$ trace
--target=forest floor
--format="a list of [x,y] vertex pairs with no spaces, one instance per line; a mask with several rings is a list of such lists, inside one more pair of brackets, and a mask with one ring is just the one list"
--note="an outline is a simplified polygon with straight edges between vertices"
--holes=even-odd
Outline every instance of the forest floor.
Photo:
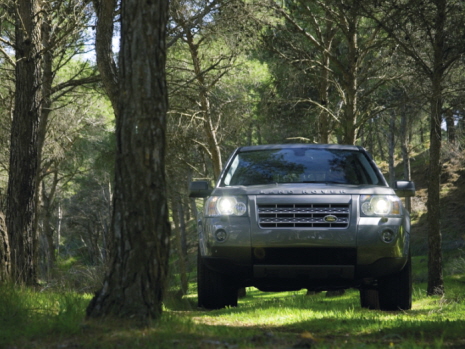
[[[411,349],[441,348],[456,349],[465,348],[465,320],[463,316],[465,312],[465,274],[446,277],[447,297],[425,297],[425,283],[414,282],[413,310],[386,312],[361,308],[357,290],[348,290],[343,296],[327,297],[324,292],[307,296],[305,291],[295,292],[267,293],[251,288],[247,289],[247,296],[239,301],[238,307],[209,311],[196,308],[196,295],[192,294],[180,300],[167,300],[161,320],[150,326],[138,327],[128,319],[84,320],[85,307],[91,296],[77,294],[64,296],[46,292],[31,295],[35,302],[34,308],[25,310],[24,294],[19,295],[20,305],[10,309],[9,317],[0,313],[0,348],[5,349],[115,349],[119,348],[142,349],[169,349],[173,348],[198,349],[301,349],[378,348]],[[419,269],[415,267],[419,259],[414,257],[414,271]],[[191,289],[195,292],[195,285],[191,283]]]

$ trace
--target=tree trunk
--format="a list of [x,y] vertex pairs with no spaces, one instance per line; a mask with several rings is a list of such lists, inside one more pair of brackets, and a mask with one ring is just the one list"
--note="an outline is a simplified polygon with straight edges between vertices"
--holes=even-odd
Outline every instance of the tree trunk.
[[388,148],[389,158],[389,184],[392,188],[393,187],[396,180],[395,171],[395,134],[396,130],[395,123],[395,115],[396,114],[392,113],[390,118],[389,125],[388,143],[389,149]]
[[4,214],[0,212],[0,283],[4,282],[9,280],[10,276],[10,267],[11,269],[10,260],[10,256],[8,239],[8,235],[6,227]]
[[442,104],[440,86],[440,82],[433,80],[433,95],[431,99],[431,119],[429,171],[428,196],[427,202],[428,240],[428,278],[427,295],[440,295],[444,294],[444,287],[442,267],[442,236],[440,226],[440,186],[441,164],[440,160],[441,144],[441,114]]
[[[39,162],[38,164],[40,172],[41,166],[42,152],[45,141],[49,116],[51,112],[52,104],[51,96],[52,92],[53,76],[53,53],[52,49],[47,49],[43,55],[42,72],[43,76],[42,81],[42,96],[41,115],[39,123],[38,136],[38,149],[39,153],[38,156]],[[50,33],[51,29],[50,20],[47,11],[44,11],[44,18],[42,26],[41,38],[44,45],[48,45],[50,42]]]
[[346,35],[348,48],[347,66],[347,70],[344,74],[346,88],[345,93],[345,104],[342,119],[343,119],[342,126],[343,130],[342,141],[343,144],[355,144],[357,137],[358,91],[359,86],[358,85],[359,58],[358,47],[357,23],[359,15],[356,8],[353,7],[350,14],[350,17],[347,22],[348,26]]
[[420,144],[424,144],[425,142],[425,137],[424,133],[425,129],[423,126],[423,122],[421,122],[420,127]]
[[[62,217],[63,219],[61,205],[59,202],[58,207],[58,213],[57,229],[56,246],[57,252],[57,256],[61,255],[60,254],[61,235]],[[105,244],[104,245],[105,247]]]
[[372,129],[374,128],[373,123],[374,125],[374,120],[372,119],[370,119],[367,124],[368,128],[366,128],[367,134],[367,146],[369,150],[373,155],[374,157],[375,153],[374,132],[376,132]]
[[455,144],[456,142],[456,129],[454,119],[454,114],[452,109],[450,109],[445,113],[445,117],[447,129],[448,142],[451,144]]
[[437,11],[434,23],[435,30],[433,48],[434,56],[433,67],[431,77],[431,93],[430,106],[431,110],[430,121],[430,156],[428,192],[427,209],[428,213],[427,217],[428,227],[428,243],[429,247],[428,256],[428,276],[427,295],[443,295],[444,291],[442,251],[442,237],[440,225],[440,186],[441,164],[440,158],[442,137],[441,135],[442,111],[442,82],[444,75],[444,52],[445,38],[446,34],[444,29],[446,16],[446,1],[438,1],[437,6]]
[[41,216],[42,222],[42,232],[44,235],[46,242],[46,247],[45,256],[47,256],[47,268],[49,272],[53,267],[56,261],[55,248],[55,244],[53,231],[51,226],[52,210],[52,202],[54,199],[55,192],[58,181],[57,172],[55,171],[51,190],[48,196],[47,194],[44,182],[42,182],[42,188],[41,192],[42,196],[42,212]]
[[[332,28],[332,21],[328,20],[327,22],[325,34],[325,49],[322,53],[322,59],[320,71],[320,77],[321,77],[319,89],[320,101],[322,107],[329,108],[329,92],[330,80],[329,76],[330,72],[330,55],[332,43],[334,35]],[[331,131],[330,123],[331,117],[327,109],[320,108],[319,112],[318,121],[318,133],[319,143],[324,144],[329,143],[329,138]]]
[[203,125],[208,144],[208,149],[206,149],[211,159],[213,167],[214,177],[217,178],[220,176],[222,168],[222,162],[221,151],[217,137],[216,130],[213,124],[213,120],[212,120],[208,87],[205,81],[201,67],[201,64],[199,56],[198,47],[194,42],[194,36],[189,29],[186,34],[187,43],[188,43],[195,74],[197,82],[198,82],[200,107],[203,115]]
[[[52,92],[53,74],[53,53],[52,49],[47,49],[43,55],[42,72],[43,76],[42,81],[42,101],[38,132],[38,172],[39,174],[37,187],[38,191],[36,194],[38,202],[37,207],[38,222],[42,224],[45,243],[40,245],[45,247],[46,251],[43,251],[46,261],[45,261],[48,274],[56,261],[55,259],[53,233],[50,226],[51,213],[51,202],[53,198],[47,195],[46,188],[43,175],[41,175],[42,170],[42,155],[47,131],[48,119],[51,112],[52,104],[51,96]],[[50,19],[48,15],[48,11],[44,11],[41,36],[43,45],[47,47],[50,42],[50,31],[51,33]],[[57,178],[57,174],[55,170],[55,179]],[[39,200],[42,200],[41,205]]]
[[181,244],[182,252],[185,259],[187,256],[187,242],[186,225],[184,209],[181,199],[178,203],[178,209],[180,220],[181,241]]
[[145,324],[161,316],[163,299],[168,270],[169,240],[170,231],[166,195],[165,162],[166,115],[168,102],[165,75],[166,47],[166,28],[168,8],[168,2],[163,0],[142,2],[135,0],[122,1],[120,68],[120,98],[119,111],[116,123],[116,138],[117,142],[112,227],[113,238],[112,263],[104,281],[103,287],[95,296],[87,308],[87,317],[99,317],[110,316],[130,318]]
[[117,67],[113,57],[112,44],[114,24],[114,17],[118,0],[93,0],[94,7],[97,14],[96,39],[96,43],[95,47],[97,64],[105,90],[111,102],[115,115],[118,111],[119,92]]
[[181,294],[186,296],[188,289],[188,282],[186,264],[186,255],[184,254],[183,245],[182,233],[181,222],[181,216],[180,211],[178,208],[180,205],[176,196],[177,195],[173,195],[172,203],[171,207],[172,215],[174,226],[176,241],[176,248],[177,252],[176,255],[178,259],[178,263],[180,279],[181,283]]
[[37,284],[37,252],[38,242],[36,224],[36,209],[38,165],[38,132],[41,108],[41,85],[42,81],[41,64],[41,25],[40,20],[41,0],[22,0],[17,2],[15,33],[16,56],[15,79],[15,107],[11,131],[11,143],[6,222],[9,236],[13,280],[19,284],[33,285]]
[[[401,118],[400,137],[402,157],[403,161],[403,166],[404,180],[411,181],[411,166],[409,152],[409,126],[407,112],[403,107]],[[411,198],[406,196],[405,203],[406,209],[411,213]]]
[[[189,207],[191,213],[190,215],[195,222],[195,226],[197,226],[198,211],[197,209],[196,202],[195,198],[190,198],[186,195],[187,201],[188,199],[186,207]],[[187,185],[189,185],[192,180],[192,173],[190,170],[188,177]]]
[[380,121],[379,120],[375,122],[375,129],[376,127],[375,136],[376,136],[379,150],[379,155],[382,161],[385,161],[386,157],[385,152],[383,146],[383,141],[382,136],[385,134],[381,131],[385,131],[382,129],[382,125],[380,125]]

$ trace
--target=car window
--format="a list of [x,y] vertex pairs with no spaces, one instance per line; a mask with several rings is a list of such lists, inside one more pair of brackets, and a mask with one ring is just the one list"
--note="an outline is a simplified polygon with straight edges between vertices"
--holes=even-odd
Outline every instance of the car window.
[[352,184],[358,185],[363,184],[380,184],[380,179],[365,155],[360,152],[347,150],[327,149],[288,148],[239,152],[231,162],[225,174],[222,185],[229,186],[242,185],[246,186],[251,185],[278,183],[329,183]]

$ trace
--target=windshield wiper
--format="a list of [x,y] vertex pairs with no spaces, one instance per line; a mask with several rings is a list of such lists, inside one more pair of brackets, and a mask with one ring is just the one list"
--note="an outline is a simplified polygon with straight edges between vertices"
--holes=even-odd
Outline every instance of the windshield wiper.
[[313,183],[330,184],[347,184],[347,183],[339,181],[331,181],[328,180],[324,181],[303,181],[299,183]]

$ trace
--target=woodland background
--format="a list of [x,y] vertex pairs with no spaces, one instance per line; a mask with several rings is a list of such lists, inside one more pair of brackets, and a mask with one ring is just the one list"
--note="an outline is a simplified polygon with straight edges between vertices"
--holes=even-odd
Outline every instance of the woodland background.
[[[464,212],[465,156],[463,152],[465,117],[465,4],[459,0],[399,1],[314,0],[306,1],[172,0],[170,6],[166,42],[166,69],[169,98],[166,129],[166,185],[171,227],[170,271],[170,292],[180,295],[188,293],[188,280],[193,275],[196,243],[195,220],[198,208],[188,196],[188,184],[197,178],[215,181],[228,155],[235,147],[243,145],[294,142],[356,144],[366,147],[382,167],[389,182],[401,179],[415,179],[418,195],[412,200],[413,254],[429,255],[428,293],[442,294],[442,253],[465,246],[461,218]],[[113,75],[118,69],[119,5],[117,1],[56,0],[36,3],[41,20],[40,49],[33,57],[39,57],[41,99],[37,134],[38,146],[36,200],[33,215],[38,218],[30,236],[37,237],[36,280],[47,288],[63,282],[82,292],[91,292],[100,287],[105,267],[108,263],[114,178],[116,97],[111,92]],[[14,139],[24,137],[12,125],[19,106],[18,85],[21,81],[18,37],[23,34],[16,18],[20,1],[3,0],[0,7],[0,211],[6,212],[12,175],[11,156],[20,149],[14,146]],[[454,253],[454,258],[463,262],[463,254]]]

